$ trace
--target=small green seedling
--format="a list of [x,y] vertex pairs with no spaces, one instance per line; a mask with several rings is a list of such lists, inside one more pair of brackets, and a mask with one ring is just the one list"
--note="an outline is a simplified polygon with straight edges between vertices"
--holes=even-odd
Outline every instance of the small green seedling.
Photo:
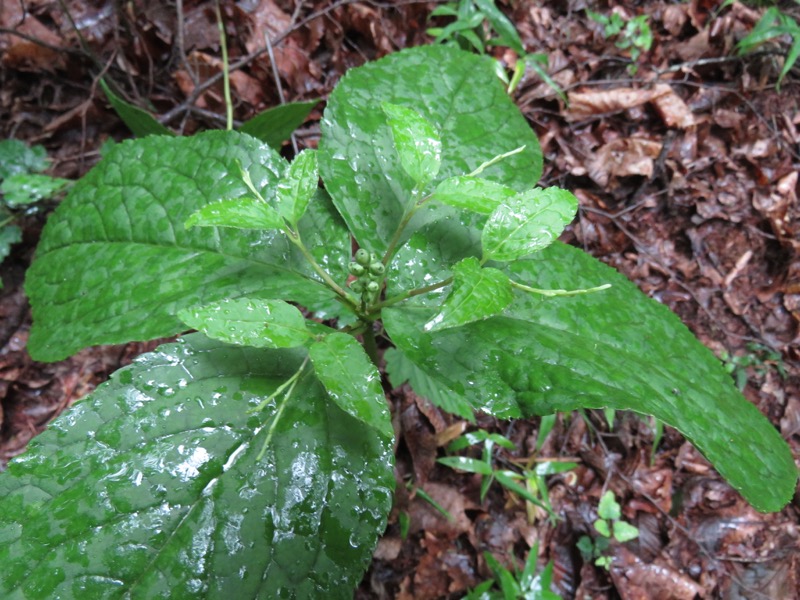
[[431,27],[426,32],[435,37],[434,43],[452,44],[466,51],[471,50],[483,55],[490,46],[508,47],[517,53],[518,58],[510,79],[499,61],[495,62],[497,74],[507,84],[507,92],[512,95],[524,76],[526,68],[530,68],[547,84],[552,88],[565,104],[569,103],[566,94],[547,72],[548,58],[546,53],[527,53],[519,35],[513,24],[497,7],[494,0],[460,0],[440,5],[431,12],[430,17],[451,17],[456,19],[444,27]]
[[616,37],[616,46],[623,50],[629,50],[632,62],[628,67],[628,71],[633,75],[638,69],[637,62],[642,53],[650,50],[653,40],[652,31],[649,24],[647,15],[640,15],[631,19],[626,23],[620,14],[613,12],[608,16],[586,9],[587,14],[591,19],[604,27],[604,35],[606,39]]
[[[63,192],[71,181],[42,174],[48,168],[49,164],[44,147],[38,146],[29,147],[20,140],[9,139],[0,141],[0,263],[9,255],[12,245],[21,241],[22,233],[20,229],[14,222],[23,212],[32,210],[38,202],[52,198]],[[2,280],[0,280],[0,289],[2,289]]]
[[601,537],[593,539],[588,536],[582,536],[579,540],[577,545],[585,560],[594,559],[594,564],[609,570],[613,558],[607,554],[612,541],[623,543],[637,538],[639,533],[636,527],[622,520],[621,509],[615,498],[613,492],[609,490],[604,493],[598,505],[598,519],[592,524]]
[[741,392],[746,387],[749,377],[748,369],[752,368],[758,377],[762,377],[771,370],[776,371],[782,379],[786,379],[787,373],[781,353],[761,344],[750,342],[746,345],[747,353],[740,355],[732,355],[726,351],[720,352],[720,358],[723,362],[726,370],[731,374],[735,381],[737,387]]
[[[58,361],[87,346],[181,336],[136,360],[55,421],[0,477],[0,597],[7,598],[276,598],[280,597],[351,598],[388,520],[394,487],[394,430],[379,365],[383,348],[392,387],[404,383],[456,414],[486,413],[504,419],[606,407],[656,416],[681,431],[757,509],[779,511],[793,495],[798,472],[787,444],[769,421],[741,395],[719,362],[667,308],[644,295],[625,277],[582,251],[556,240],[577,214],[577,198],[564,189],[536,187],[543,168],[539,141],[496,77],[493,60],[445,46],[427,46],[399,52],[346,73],[327,101],[318,149],[301,151],[290,164],[269,145],[238,131],[209,131],[190,137],[151,135],[117,144],[69,193],[48,220],[25,283],[34,318],[27,349],[35,360]],[[527,499],[543,502],[522,484],[525,474],[495,470],[485,461],[478,469]]]
[[484,557],[495,578],[485,581],[472,590],[465,596],[463,600],[560,600],[559,596],[551,591],[554,563],[550,560],[540,574],[536,572],[538,552],[538,542],[530,549],[522,572],[518,571],[514,562],[514,572],[506,568],[490,552],[484,552]]
[[780,86],[783,80],[793,67],[800,56],[800,26],[796,20],[784,13],[777,6],[769,7],[750,33],[738,42],[737,47],[740,54],[750,53],[770,40],[786,37],[791,41],[777,80],[777,89],[780,90]]

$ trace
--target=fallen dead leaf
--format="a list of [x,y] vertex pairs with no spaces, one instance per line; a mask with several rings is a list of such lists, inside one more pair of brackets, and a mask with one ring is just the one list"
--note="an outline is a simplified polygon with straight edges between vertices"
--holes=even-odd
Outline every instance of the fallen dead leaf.
[[650,177],[653,173],[654,161],[660,154],[663,144],[658,142],[642,138],[626,138],[613,141],[603,146],[597,150],[587,164],[588,175],[599,185],[603,187],[615,185],[614,178],[636,175]]
[[610,572],[611,578],[616,588],[623,600],[694,600],[697,596],[705,597],[705,590],[697,583],[673,568],[657,563],[645,563],[621,544],[614,548],[613,560]]

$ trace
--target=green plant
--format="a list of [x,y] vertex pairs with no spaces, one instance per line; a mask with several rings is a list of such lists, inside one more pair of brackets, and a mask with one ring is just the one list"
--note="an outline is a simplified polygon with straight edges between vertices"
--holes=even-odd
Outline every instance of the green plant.
[[538,542],[530,550],[524,566],[522,572],[518,572],[515,563],[513,573],[502,565],[490,552],[484,552],[484,557],[495,578],[481,583],[466,596],[463,600],[560,600],[560,596],[550,591],[554,566],[553,561],[549,561],[540,574],[535,573],[538,553]]
[[507,85],[507,90],[510,95],[515,91],[525,73],[526,68],[530,67],[539,77],[553,89],[564,102],[568,102],[567,96],[556,82],[547,74],[548,60],[546,53],[529,53],[525,51],[523,43],[514,25],[497,7],[494,0],[460,0],[438,6],[431,12],[430,17],[451,17],[456,19],[444,27],[432,27],[427,30],[428,34],[435,37],[434,42],[454,45],[466,51],[472,50],[483,55],[489,46],[500,46],[509,48],[516,52],[518,59],[510,80],[499,61],[495,62],[496,72]]
[[761,344],[750,342],[746,345],[747,352],[741,355],[732,355],[725,350],[720,354],[720,358],[723,362],[726,371],[732,375],[736,383],[737,388],[741,391],[745,389],[749,376],[748,369],[752,368],[758,376],[763,376],[770,370],[774,369],[782,378],[786,380],[787,374],[781,353],[771,349]]
[[738,42],[737,47],[740,54],[750,53],[767,41],[784,36],[789,36],[791,44],[785,57],[784,62],[777,81],[777,89],[779,90],[782,81],[792,68],[800,55],[800,27],[796,20],[785,14],[777,7],[769,7],[750,33]]
[[476,459],[464,456],[451,456],[440,458],[438,462],[452,468],[482,475],[480,498],[482,503],[493,481],[497,481],[509,491],[516,494],[528,502],[543,509],[554,523],[558,518],[552,508],[545,479],[547,476],[567,471],[576,467],[577,463],[544,460],[536,462],[531,460],[528,468],[522,469],[521,472],[509,469],[496,469],[493,465],[493,453],[495,444],[509,450],[516,450],[516,445],[501,434],[491,434],[481,429],[462,435],[448,445],[447,452],[457,452],[475,444],[483,444],[481,459]]
[[587,15],[604,28],[604,35],[605,39],[617,37],[616,46],[623,50],[629,50],[632,62],[627,68],[630,73],[635,74],[638,69],[637,62],[642,53],[650,50],[653,40],[652,31],[649,24],[647,15],[640,15],[631,19],[626,23],[619,13],[613,12],[608,16],[586,9]]
[[[12,245],[21,241],[22,233],[20,229],[14,222],[22,211],[30,210],[36,203],[61,193],[70,182],[68,180],[41,174],[49,165],[45,149],[41,146],[29,147],[21,140],[9,139],[0,141],[0,263],[9,255]],[[2,289],[2,280],[0,280],[0,289]]]
[[612,540],[622,543],[635,539],[639,534],[638,529],[621,519],[621,507],[617,502],[613,492],[609,490],[604,493],[600,500],[598,507],[598,519],[592,524],[601,537],[593,539],[588,536],[582,536],[579,540],[577,546],[586,561],[594,558],[594,564],[609,570],[612,559],[607,553]]
[[[210,131],[191,137],[150,136],[117,144],[70,192],[48,221],[26,282],[34,319],[27,349],[36,360],[56,361],[86,346],[157,338],[200,329],[141,357],[54,422],[0,477],[0,562],[0,591],[5,598],[101,596],[195,598],[350,597],[385,526],[393,491],[393,427],[377,367],[378,343],[393,345],[390,379],[399,374],[458,412],[485,411],[503,419],[606,406],[654,415],[683,432],[758,510],[778,510],[791,498],[797,475],[791,453],[775,427],[737,391],[719,362],[665,307],[649,299],[614,269],[555,239],[577,210],[576,198],[564,190],[534,188],[543,168],[537,139],[496,78],[491,60],[440,45],[403,51],[346,73],[330,97],[322,123],[320,149],[302,152],[290,165],[266,144],[236,131]],[[347,287],[355,262],[375,276],[361,292]],[[365,252],[351,256],[353,237]]]

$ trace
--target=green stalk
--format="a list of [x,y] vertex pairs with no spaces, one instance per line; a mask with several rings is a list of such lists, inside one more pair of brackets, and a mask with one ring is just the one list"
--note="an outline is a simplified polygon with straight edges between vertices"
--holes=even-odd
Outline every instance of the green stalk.
[[231,98],[229,70],[229,65],[225,32],[219,2],[219,0],[216,0],[215,6],[217,21],[219,31],[223,65],[223,81],[224,95],[226,107],[226,129],[230,132],[233,128],[233,110]]
[[376,339],[372,321],[365,321],[366,327],[363,333],[363,345],[366,352],[370,359],[377,368],[379,367],[379,359]]
[[452,277],[448,277],[448,278],[439,282],[405,292],[387,299],[373,306],[371,314],[376,314],[382,309],[393,305],[413,297],[427,293],[444,287],[452,283],[453,279]]

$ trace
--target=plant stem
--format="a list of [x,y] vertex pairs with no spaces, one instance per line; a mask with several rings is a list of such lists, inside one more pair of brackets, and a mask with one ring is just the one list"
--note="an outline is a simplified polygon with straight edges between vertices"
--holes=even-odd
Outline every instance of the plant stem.
[[233,128],[233,110],[231,98],[228,56],[225,31],[220,8],[219,0],[215,2],[217,22],[219,31],[223,65],[223,81],[224,95],[226,107],[226,129],[230,132]]
[[356,303],[348,292],[338,285],[324,269],[320,266],[301,240],[300,235],[287,228],[284,231],[287,235],[289,239],[300,251],[317,274],[321,277],[325,284],[335,292],[348,305],[354,309],[357,307]]
[[379,359],[376,339],[372,321],[365,321],[366,328],[363,334],[363,345],[366,352],[370,359],[377,368],[379,367]]
[[448,278],[439,282],[411,290],[385,300],[372,307],[373,310],[373,314],[379,311],[383,308],[399,303],[412,297],[434,291],[452,283],[453,279],[452,277],[448,277]]
[[512,286],[525,292],[534,293],[545,296],[550,297],[572,296],[596,292],[610,288],[612,284],[605,284],[591,288],[572,290],[557,289],[553,290],[549,290],[530,287],[512,280],[510,280]]

